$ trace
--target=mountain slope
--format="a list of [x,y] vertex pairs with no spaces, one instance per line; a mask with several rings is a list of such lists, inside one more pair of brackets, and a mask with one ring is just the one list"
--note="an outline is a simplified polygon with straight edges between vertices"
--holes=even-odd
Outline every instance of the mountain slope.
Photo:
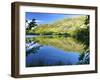
[[41,24],[39,25],[35,28],[31,30],[30,29],[30,33],[37,34],[74,34],[75,31],[81,28],[85,28],[84,22],[86,17],[87,16],[77,16],[79,17],[70,18],[66,18],[55,22],[50,24]]

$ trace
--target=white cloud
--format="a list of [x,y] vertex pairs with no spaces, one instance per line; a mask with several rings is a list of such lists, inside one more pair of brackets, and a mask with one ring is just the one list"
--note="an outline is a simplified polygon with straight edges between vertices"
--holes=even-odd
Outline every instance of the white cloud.
[[45,21],[42,20],[36,20],[37,23],[41,23]]
[[[34,22],[39,23],[45,22],[42,20],[37,20]],[[33,20],[28,20],[28,24],[29,23]]]
[[29,23],[33,20],[28,20],[28,24]]

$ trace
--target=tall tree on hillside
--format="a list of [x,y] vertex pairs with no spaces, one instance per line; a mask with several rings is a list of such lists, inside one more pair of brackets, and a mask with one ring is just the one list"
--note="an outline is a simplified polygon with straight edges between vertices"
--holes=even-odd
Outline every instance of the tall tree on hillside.
[[37,26],[36,21],[36,19],[32,19],[32,20],[29,24],[28,30],[29,30],[33,29],[31,28]]
[[91,16],[87,15],[85,18],[84,23],[86,25],[90,24],[89,23],[89,17]]

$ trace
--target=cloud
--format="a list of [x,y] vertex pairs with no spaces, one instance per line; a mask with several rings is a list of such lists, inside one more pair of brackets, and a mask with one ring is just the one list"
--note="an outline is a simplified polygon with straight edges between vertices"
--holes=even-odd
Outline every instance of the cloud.
[[[34,22],[39,23],[43,23],[45,21],[41,20],[37,20]],[[28,20],[28,24],[29,23],[33,20]]]
[[37,23],[41,23],[45,21],[42,20],[36,20]]

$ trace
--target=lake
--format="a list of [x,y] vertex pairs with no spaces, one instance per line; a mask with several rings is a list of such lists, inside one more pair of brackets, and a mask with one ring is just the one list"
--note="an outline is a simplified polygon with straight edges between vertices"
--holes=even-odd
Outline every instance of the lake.
[[56,66],[60,65],[58,66],[63,65],[77,65],[78,61],[79,63],[79,58],[81,53],[84,49],[84,45],[83,44],[79,42],[75,39],[71,37],[61,36],[56,36],[58,35],[54,36],[48,35],[45,36],[41,35],[42,36],[34,35],[27,35],[26,38],[26,67],[32,67],[47,66]]

